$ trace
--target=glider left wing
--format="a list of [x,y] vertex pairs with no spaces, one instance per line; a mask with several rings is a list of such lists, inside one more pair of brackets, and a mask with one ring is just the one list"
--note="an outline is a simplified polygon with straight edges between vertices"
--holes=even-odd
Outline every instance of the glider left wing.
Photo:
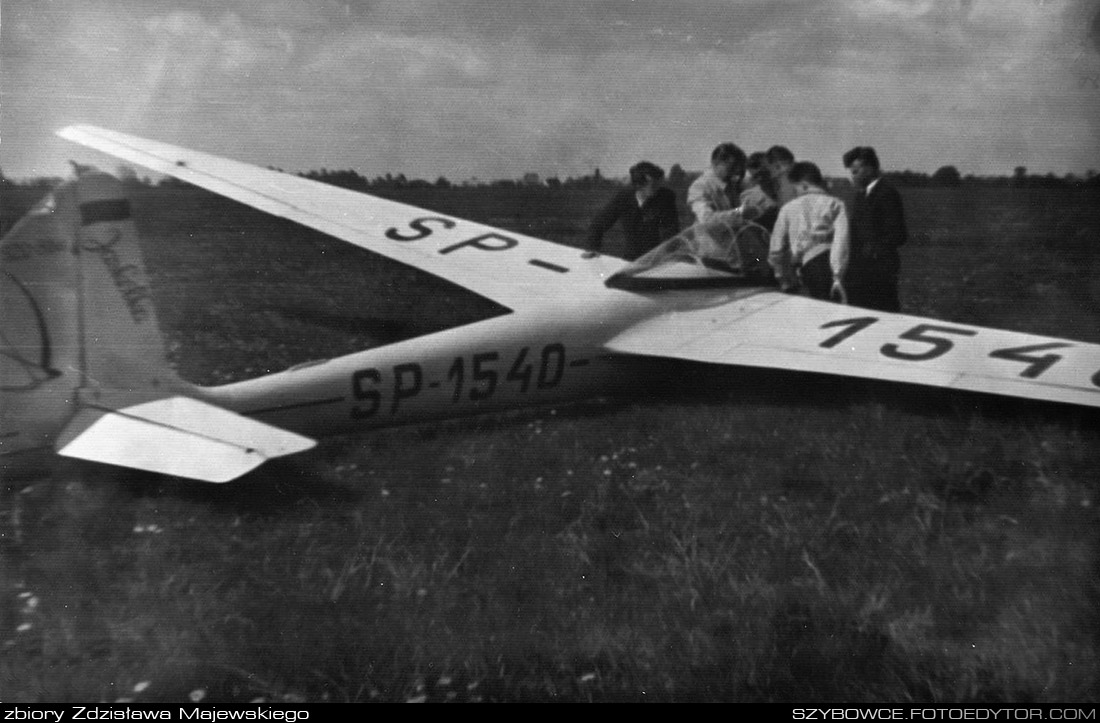
[[685,311],[670,311],[637,324],[615,336],[604,347],[612,352],[673,358],[710,363],[783,369],[885,380],[1100,407],[1100,345],[874,311],[774,292],[764,292],[721,305]]
[[610,257],[582,261],[580,250],[405,205],[274,170],[87,125],[73,125],[58,131],[58,136],[179,179],[279,217],[283,217],[453,282],[517,311],[562,297],[604,293],[603,278],[623,264]]

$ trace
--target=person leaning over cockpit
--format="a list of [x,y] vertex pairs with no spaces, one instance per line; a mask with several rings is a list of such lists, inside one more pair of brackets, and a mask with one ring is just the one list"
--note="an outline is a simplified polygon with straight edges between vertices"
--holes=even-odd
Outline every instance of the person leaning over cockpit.
[[772,233],[768,259],[782,290],[793,293],[798,291],[800,283],[812,298],[829,299],[834,292],[843,295],[843,280],[848,268],[850,252],[850,235],[849,222],[844,203],[827,192],[820,169],[814,163],[800,162],[793,165],[788,175],[797,196],[781,207]]
[[711,153],[711,167],[692,183],[687,194],[687,202],[695,217],[695,222],[704,222],[713,213],[730,210],[738,206],[741,180],[745,172],[746,164],[746,155],[739,147],[732,143],[723,143],[716,147]]
[[587,242],[588,250],[582,256],[589,259],[599,254],[603,236],[617,221],[621,221],[625,240],[624,259],[634,260],[678,233],[680,226],[674,191],[663,185],[664,171],[658,166],[645,160],[630,167],[629,172],[631,187],[618,192],[591,223]]
[[764,227],[770,232],[774,226],[779,210],[776,185],[771,175],[764,152],[754,152],[748,156],[744,188],[740,195],[740,207],[746,220],[752,221]]

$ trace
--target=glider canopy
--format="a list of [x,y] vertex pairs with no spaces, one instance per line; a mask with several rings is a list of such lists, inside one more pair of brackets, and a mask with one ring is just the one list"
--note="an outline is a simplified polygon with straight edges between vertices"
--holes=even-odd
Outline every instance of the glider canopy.
[[694,224],[661,244],[610,277],[605,284],[609,287],[634,291],[649,291],[724,286],[765,286],[774,284],[774,275],[768,263],[769,233],[764,227],[744,220],[738,210],[715,213],[705,221]]

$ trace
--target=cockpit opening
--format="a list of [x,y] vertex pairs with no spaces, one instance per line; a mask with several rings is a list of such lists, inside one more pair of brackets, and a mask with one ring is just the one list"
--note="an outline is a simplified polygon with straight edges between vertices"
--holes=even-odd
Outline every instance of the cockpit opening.
[[725,286],[775,286],[774,274],[768,263],[769,233],[763,226],[743,219],[739,209],[715,213],[705,221],[697,223],[664,242],[609,278],[605,283],[608,287],[634,291],[650,291]]

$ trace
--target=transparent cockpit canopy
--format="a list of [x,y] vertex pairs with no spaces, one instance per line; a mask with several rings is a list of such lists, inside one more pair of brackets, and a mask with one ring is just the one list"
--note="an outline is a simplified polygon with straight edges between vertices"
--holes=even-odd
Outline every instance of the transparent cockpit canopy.
[[769,232],[758,224],[744,220],[738,209],[714,214],[705,221],[697,223],[664,242],[608,279],[606,286],[628,290],[661,290],[718,286],[771,285],[775,282],[773,273],[768,264]]

